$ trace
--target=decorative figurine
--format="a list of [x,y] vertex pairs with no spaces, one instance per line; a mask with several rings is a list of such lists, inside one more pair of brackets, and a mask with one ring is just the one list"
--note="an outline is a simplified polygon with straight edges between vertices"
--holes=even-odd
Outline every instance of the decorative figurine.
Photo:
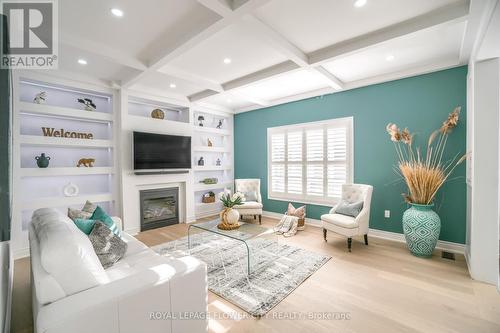
[[207,139],[208,143],[207,141],[208,144],[208,147],[212,147],[213,145],[212,140],[211,142],[210,138]]
[[69,183],[63,187],[63,192],[66,197],[73,197],[78,195],[79,191],[79,189],[77,185],[71,182]]
[[212,184],[216,184],[218,183],[218,179],[216,178],[206,178],[202,180],[199,182],[207,185]]
[[45,91],[43,91],[35,95],[34,102],[34,103],[39,104],[45,104],[47,95]]
[[216,127],[217,129],[221,129],[223,124],[223,120],[221,119],[220,119],[217,126]]
[[199,126],[201,127],[205,126],[203,125],[203,121],[205,120],[204,116],[200,115],[198,116]]
[[82,165],[86,167],[91,167],[95,166],[92,164],[96,161],[95,160],[94,158],[81,158],[78,162],[77,167],[80,167]]
[[87,98],[82,98],[84,99],[78,98],[77,101],[82,104],[84,105],[84,109],[88,111],[94,111],[96,110],[96,106],[92,100]]
[[41,153],[41,155],[40,156],[36,156],[35,159],[38,167],[41,168],[46,168],[49,166],[49,162],[51,158],[50,157],[45,155],[45,153]]
[[204,159],[205,158],[201,157],[200,158],[197,163],[198,163],[198,166],[204,166]]
[[216,161],[216,166],[221,166],[221,161],[219,157]]
[[151,113],[151,117],[155,119],[164,119],[165,115],[164,111],[160,109],[156,108],[158,109],[154,109]]

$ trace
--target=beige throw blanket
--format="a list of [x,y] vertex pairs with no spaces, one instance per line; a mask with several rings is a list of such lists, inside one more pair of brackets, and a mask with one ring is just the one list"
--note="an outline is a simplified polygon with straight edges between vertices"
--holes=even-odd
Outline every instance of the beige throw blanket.
[[278,224],[273,228],[276,233],[284,234],[283,235],[283,236],[288,237],[295,235],[297,231],[298,221],[298,217],[294,216],[284,215]]

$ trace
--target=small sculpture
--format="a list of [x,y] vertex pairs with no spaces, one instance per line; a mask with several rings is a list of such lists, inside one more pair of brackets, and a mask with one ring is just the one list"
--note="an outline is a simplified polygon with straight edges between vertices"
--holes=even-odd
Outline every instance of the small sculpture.
[[212,140],[211,142],[210,138],[207,139],[208,143],[207,141],[208,144],[208,147],[212,147],[213,145]]
[[45,91],[43,91],[35,95],[34,102],[34,103],[39,104],[45,104],[47,95]]
[[198,115],[199,126],[201,127],[205,126],[203,124],[204,119],[205,120],[204,116],[200,115],[199,117]]
[[158,109],[154,109],[151,113],[151,117],[155,119],[164,119],[165,115],[164,111],[160,109],[156,108]]
[[207,185],[212,184],[216,184],[218,183],[218,179],[214,177],[215,178],[206,178],[200,181],[200,183],[206,184]]
[[221,166],[221,161],[219,157],[216,161],[216,166]]
[[88,111],[94,111],[96,110],[96,106],[92,100],[88,98],[82,98],[84,99],[78,98],[77,101],[82,104],[84,105],[84,109]]
[[204,159],[205,158],[201,157],[200,158],[197,163],[198,163],[198,166],[204,166]]
[[41,155],[40,156],[36,156],[35,159],[39,168],[47,168],[49,164],[50,158],[51,160],[50,156],[46,156],[45,153],[41,153]]
[[223,119],[220,119],[217,126],[216,127],[217,129],[221,129],[223,124]]
[[91,167],[95,166],[92,164],[96,161],[95,160],[94,158],[81,158],[78,162],[77,167],[80,167],[82,165],[86,167]]
[[79,191],[79,189],[77,185],[71,182],[69,183],[63,187],[63,192],[66,197],[73,197],[78,195]]

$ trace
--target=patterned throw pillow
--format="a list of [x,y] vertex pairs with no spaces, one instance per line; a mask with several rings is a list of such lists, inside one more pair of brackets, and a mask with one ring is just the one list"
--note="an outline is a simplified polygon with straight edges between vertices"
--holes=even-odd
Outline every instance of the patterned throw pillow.
[[244,193],[245,201],[258,201],[257,194],[257,192],[255,191],[249,191]]
[[363,207],[363,201],[356,202],[354,203],[350,203],[344,200],[340,201],[335,210],[335,213],[344,215],[348,216],[357,217],[361,211]]
[[90,218],[92,215],[92,213],[86,212],[80,210],[69,208],[68,209],[68,216],[71,220],[75,221],[78,219],[90,219]]
[[125,242],[111,231],[105,224],[100,221],[97,221],[89,236],[89,239],[93,247],[95,252],[101,263],[104,269],[106,269],[112,266],[117,262],[125,255],[127,248],[127,243]]
[[287,213],[287,215],[291,216],[295,216],[300,219],[301,219],[305,218],[306,212],[306,206],[304,205],[298,208],[296,208],[290,203],[289,202]]
[[94,220],[98,220],[104,223],[113,233],[119,237],[121,237],[121,233],[118,227],[111,217],[107,215],[105,211],[99,206],[98,205],[94,212],[90,218],[90,219]]
[[97,205],[87,200],[83,208],[82,209],[83,212],[87,212],[91,214],[93,214],[97,207]]

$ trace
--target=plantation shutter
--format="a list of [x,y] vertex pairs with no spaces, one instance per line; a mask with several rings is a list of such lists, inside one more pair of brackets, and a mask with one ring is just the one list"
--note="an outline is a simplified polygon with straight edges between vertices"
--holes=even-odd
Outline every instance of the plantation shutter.
[[269,170],[268,193],[270,198],[308,203],[326,204],[330,205],[340,198],[342,185],[348,182],[352,182],[352,118],[344,118],[325,121],[272,128],[268,129],[268,146]]

